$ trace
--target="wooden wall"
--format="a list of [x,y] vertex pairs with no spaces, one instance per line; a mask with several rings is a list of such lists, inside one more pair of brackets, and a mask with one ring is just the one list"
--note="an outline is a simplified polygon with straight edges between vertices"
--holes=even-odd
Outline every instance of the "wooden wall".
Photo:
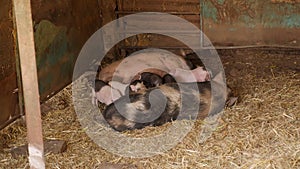
[[13,25],[13,21],[12,2],[10,1],[0,1],[0,89],[0,128],[2,127],[1,124],[5,125],[8,120],[18,116],[18,106],[17,104],[18,94],[14,91],[17,87],[16,58],[15,55],[16,42],[15,37],[15,33]]
[[[72,82],[72,78],[73,68],[78,54],[85,42],[95,31],[101,27],[102,19],[100,13],[99,4],[97,0],[62,0],[58,1],[48,0],[32,0],[32,13],[34,29],[34,33],[37,62],[39,86],[41,101],[45,100]],[[0,96],[0,127],[7,124],[13,116],[18,115],[18,92],[13,92],[17,87],[17,73],[19,69],[16,65],[17,57],[15,29],[13,16],[12,5],[12,1],[0,1],[0,85],[1,89]]]

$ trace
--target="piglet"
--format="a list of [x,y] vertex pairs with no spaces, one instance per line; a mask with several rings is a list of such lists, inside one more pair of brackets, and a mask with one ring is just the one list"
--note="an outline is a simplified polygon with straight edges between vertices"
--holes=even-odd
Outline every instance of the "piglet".
[[159,86],[163,83],[163,78],[162,80],[161,76],[158,75],[150,72],[143,72],[141,75],[140,80],[142,81],[146,88],[158,87]]
[[132,82],[131,83],[128,88],[129,92],[129,94],[134,92],[135,93],[141,92],[146,90],[147,89],[143,82],[140,80],[136,80]]

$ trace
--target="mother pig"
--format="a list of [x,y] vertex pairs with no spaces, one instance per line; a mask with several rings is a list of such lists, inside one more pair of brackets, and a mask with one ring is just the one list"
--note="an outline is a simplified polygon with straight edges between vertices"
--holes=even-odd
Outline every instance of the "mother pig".
[[136,75],[140,74],[143,72],[148,72],[156,74],[162,77],[169,72],[176,69],[181,69],[190,70],[189,64],[181,57],[170,52],[164,50],[154,49],[156,50],[151,49],[147,49],[136,52],[130,56],[122,60],[117,61],[102,69],[100,71],[97,75],[96,79],[101,80],[105,82],[112,81],[112,80],[127,84],[134,80],[138,77]]

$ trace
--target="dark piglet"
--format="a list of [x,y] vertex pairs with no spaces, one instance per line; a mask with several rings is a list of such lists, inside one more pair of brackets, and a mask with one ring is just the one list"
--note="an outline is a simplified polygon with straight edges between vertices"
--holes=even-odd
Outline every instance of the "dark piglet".
[[136,80],[132,82],[131,81],[130,85],[127,86],[125,92],[125,94],[132,93],[142,92],[142,91],[146,90],[146,86],[144,84],[141,80]]
[[213,115],[220,112],[224,108],[226,99],[228,99],[229,89],[222,81],[223,77],[222,73],[219,73],[211,80],[215,82],[214,97],[212,94],[211,83],[207,81],[206,82],[188,83],[167,83],[160,86],[141,91],[140,93],[132,93],[128,96],[124,96],[108,106],[103,112],[103,116],[104,118],[112,128],[118,131],[130,130],[143,128],[147,126],[159,126],[177,119],[203,119],[209,115]]
[[142,81],[146,88],[150,88],[159,86],[163,83],[163,79],[158,75],[153,73],[148,72],[145,72],[141,73],[141,75],[140,80]]
[[201,83],[184,83],[180,84],[172,83],[165,84],[158,87],[148,89],[141,93],[133,93],[129,95],[129,101],[128,96],[124,96],[108,106],[103,112],[103,117],[113,129],[120,131],[136,129],[140,129],[149,126],[159,126],[177,119],[180,111],[184,114],[180,114],[180,118],[191,118],[196,119],[198,111],[199,113],[198,117],[202,118],[207,116],[209,112],[211,95],[210,84],[209,82],[203,82]]
[[171,74],[167,74],[163,76],[163,84],[170,83],[175,83],[176,81],[173,76],[169,75]]
[[148,72],[144,72],[140,75],[140,79],[139,80],[135,80],[132,82],[130,84],[128,88],[129,90],[129,92],[140,92],[150,88],[157,87],[163,84],[169,83],[173,83],[177,81],[169,74],[165,74],[162,78],[158,75],[153,73]]

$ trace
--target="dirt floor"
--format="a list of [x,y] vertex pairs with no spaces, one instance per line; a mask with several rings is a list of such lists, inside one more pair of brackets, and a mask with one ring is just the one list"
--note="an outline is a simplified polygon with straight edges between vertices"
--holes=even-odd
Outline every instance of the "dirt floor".
[[[69,86],[45,103],[49,108],[43,108],[43,125],[44,139],[59,139],[67,141],[67,151],[61,154],[45,154],[46,168],[101,168],[101,165],[107,163],[124,164],[123,168],[163,168],[192,168],[287,168],[300,168],[300,51],[287,51],[289,52],[255,49],[246,50],[226,50],[218,51],[224,66],[228,84],[233,88],[235,94],[239,96],[238,103],[230,108],[226,108],[218,122],[218,126],[211,136],[204,142],[199,143],[199,132],[201,128],[202,121],[197,121],[194,127],[183,140],[170,150],[165,153],[146,158],[139,158],[121,157],[105,150],[94,143],[92,139],[87,136],[86,129],[81,126],[74,110],[71,95],[71,86]],[[26,144],[26,130],[24,122],[21,118],[0,132],[0,168],[29,168],[27,157],[18,157],[14,160],[9,151],[13,147]],[[143,137],[149,133],[154,134],[167,128],[170,124],[159,127],[148,127],[142,130],[125,133],[131,136]],[[111,142],[119,142],[112,138]],[[172,123],[181,123],[177,121]]]

